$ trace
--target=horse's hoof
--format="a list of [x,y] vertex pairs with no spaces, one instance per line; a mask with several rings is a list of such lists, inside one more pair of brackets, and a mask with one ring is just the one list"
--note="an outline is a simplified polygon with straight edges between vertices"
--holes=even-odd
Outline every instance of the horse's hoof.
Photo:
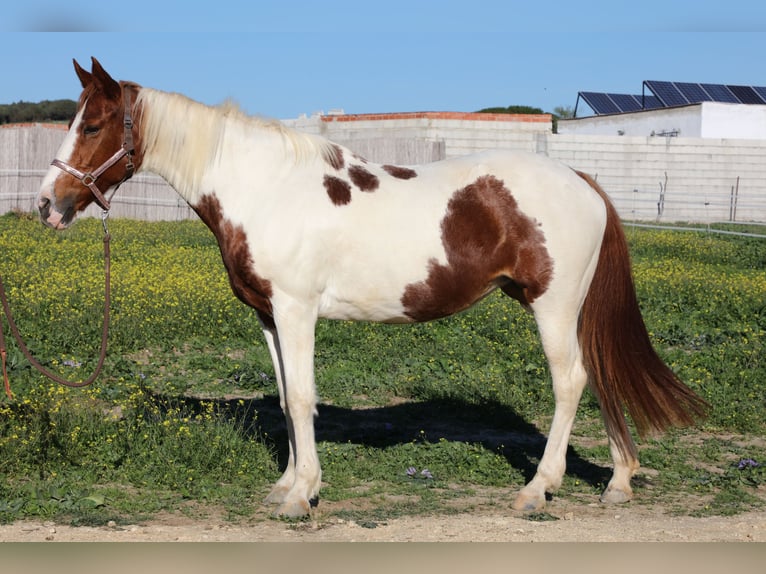
[[297,500],[299,501],[288,502],[284,502],[275,510],[274,515],[279,517],[288,518],[301,518],[309,515],[310,507],[308,500]]
[[281,504],[285,499],[286,495],[289,490],[288,488],[275,486],[266,497],[263,501],[267,504]]
[[607,504],[622,504],[628,502],[632,499],[633,495],[632,491],[627,491],[614,487],[608,487],[603,493],[600,498],[600,502]]
[[547,503],[544,495],[540,497],[536,496],[531,496],[519,493],[512,504],[512,508],[515,510],[527,512],[539,511],[543,509]]

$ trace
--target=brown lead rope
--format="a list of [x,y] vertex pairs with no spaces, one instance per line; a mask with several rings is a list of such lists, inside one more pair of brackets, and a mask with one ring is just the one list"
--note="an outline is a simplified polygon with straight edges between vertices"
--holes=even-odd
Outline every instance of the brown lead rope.
[[[110,236],[106,223],[110,207],[110,202],[95,184],[98,177],[123,158],[127,158],[123,179],[115,186],[112,197],[123,182],[131,178],[135,170],[133,159],[135,151],[132,131],[134,126],[131,113],[131,100],[127,85],[123,85],[124,111],[124,141],[121,148],[92,173],[85,173],[58,159],[51,161],[52,165],[70,174],[91,190],[96,201],[103,209],[102,218],[104,230],[105,302],[100,354],[96,369],[88,379],[78,382],[72,382],[45,369],[32,355],[24,343],[12,317],[1,277],[0,275],[0,300],[12,333],[24,355],[37,370],[50,379],[68,387],[82,387],[92,384],[101,372],[106,355],[109,321],[110,299]],[[0,322],[0,353],[5,391],[9,399],[13,399],[7,372],[7,353],[1,321]]]
[[[24,355],[37,370],[50,379],[65,386],[76,388],[87,386],[93,383],[100,373],[106,356],[109,322],[110,300],[110,236],[104,219],[104,258],[105,280],[105,298],[101,345],[99,358],[95,370],[91,376],[85,380],[77,382],[68,380],[51,372],[41,365],[33,356],[23,341],[19,331],[13,319],[7,299],[2,280],[0,275],[0,297],[3,309],[12,333]],[[7,353],[2,326],[2,321],[0,321],[0,354],[2,358],[2,368],[5,391],[7,396],[12,400],[13,396],[10,386],[7,370]]]

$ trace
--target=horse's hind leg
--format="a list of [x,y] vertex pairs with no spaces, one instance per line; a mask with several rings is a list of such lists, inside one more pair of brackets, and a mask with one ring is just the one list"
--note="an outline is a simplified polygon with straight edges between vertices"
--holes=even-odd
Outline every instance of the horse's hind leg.
[[518,494],[512,505],[514,509],[529,511],[538,510],[544,507],[546,502],[546,492],[554,492],[560,487],[566,467],[565,457],[576,412],[582,393],[587,383],[587,376],[583,363],[577,335],[577,312],[561,314],[533,305],[545,353],[550,365],[555,403],[554,415],[543,456],[538,466],[535,476]]
[[638,460],[635,456],[631,454],[637,452],[631,438],[627,437],[630,442],[630,453],[624,453],[617,447],[617,444],[612,437],[613,430],[607,424],[607,433],[609,436],[609,441],[610,449],[614,464],[613,474],[606,488],[600,498],[600,502],[615,504],[627,502],[631,500],[633,496],[632,489],[630,483],[632,477],[638,469],[640,465]]

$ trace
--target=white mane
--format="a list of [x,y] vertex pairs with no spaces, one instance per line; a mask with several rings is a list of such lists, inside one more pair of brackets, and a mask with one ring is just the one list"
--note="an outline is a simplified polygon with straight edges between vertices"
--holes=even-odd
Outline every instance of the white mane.
[[179,94],[164,92],[148,88],[141,88],[135,104],[140,111],[144,158],[143,168],[161,175],[183,196],[188,199],[197,194],[202,177],[206,170],[217,161],[227,123],[233,121],[242,126],[278,135],[287,145],[283,146],[287,157],[293,161],[305,161],[314,158],[332,158],[332,143],[320,137],[298,132],[289,128],[280,122],[246,115],[235,103],[229,102],[213,107],[199,103]]

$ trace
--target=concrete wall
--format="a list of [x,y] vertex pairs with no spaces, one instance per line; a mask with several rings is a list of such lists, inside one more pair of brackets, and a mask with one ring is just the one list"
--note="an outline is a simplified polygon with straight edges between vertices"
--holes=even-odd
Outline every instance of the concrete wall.
[[534,152],[538,151],[538,140],[543,141],[552,134],[552,123],[550,114],[535,115],[447,112],[414,112],[410,113],[378,114],[318,115],[290,120],[282,120],[285,124],[305,132],[319,134],[354,149],[354,142],[359,140],[380,139],[422,139],[428,141],[446,141],[446,157],[465,155],[480,149],[509,148],[520,149]]
[[766,221],[766,140],[732,140],[701,138],[667,137],[588,136],[560,134],[549,138],[548,155],[593,175],[608,192],[624,218],[667,221]]
[[[370,160],[385,163],[413,164],[495,148],[522,150],[546,154],[575,168],[592,174],[612,197],[622,217],[635,220],[684,221],[766,221],[766,140],[706,138],[563,134],[552,134],[550,116],[513,116],[497,118],[490,114],[426,113],[411,114],[342,116],[318,116],[285,122],[296,128],[322,135],[345,144]],[[33,210],[36,193],[48,165],[64,136],[64,131],[43,126],[0,128],[0,214],[12,209]],[[150,174],[141,174],[122,186],[115,199],[112,215],[145,219],[181,219],[195,216],[177,194],[158,177]],[[99,210],[93,209],[88,213],[97,215]]]

